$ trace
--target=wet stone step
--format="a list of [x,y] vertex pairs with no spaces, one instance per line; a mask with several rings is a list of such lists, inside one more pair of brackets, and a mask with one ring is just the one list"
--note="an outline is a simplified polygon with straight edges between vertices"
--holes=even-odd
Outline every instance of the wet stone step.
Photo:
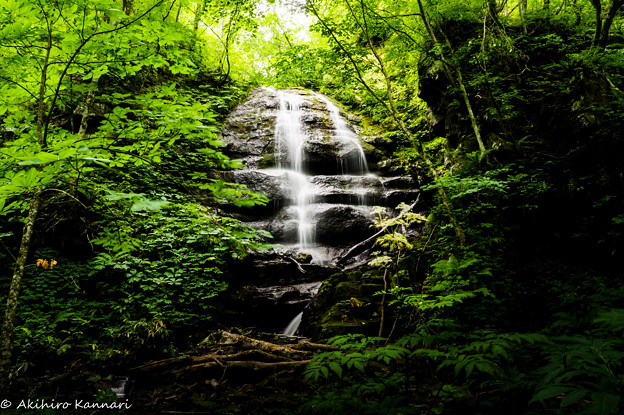
[[377,205],[394,207],[401,201],[407,201],[415,199],[419,191],[413,187],[414,183],[411,178],[399,177],[382,178],[372,175],[361,176],[345,175],[338,176],[330,175],[305,176],[289,170],[269,169],[262,170],[243,170],[228,172],[225,179],[239,184],[243,184],[254,191],[267,195],[271,202],[263,209],[268,213],[273,213],[284,206],[296,204],[301,194],[300,190],[302,186],[308,186],[307,195],[308,203],[329,203],[359,205]]
[[[343,204],[329,204],[321,203],[308,205],[304,213],[306,222],[315,224],[312,231],[314,241],[319,243],[339,246],[353,242],[357,242],[373,234],[375,230],[370,227],[373,218],[372,209],[367,206],[358,206]],[[278,243],[294,242],[298,240],[301,221],[300,210],[297,206],[289,206],[282,209],[265,228],[272,233]]]

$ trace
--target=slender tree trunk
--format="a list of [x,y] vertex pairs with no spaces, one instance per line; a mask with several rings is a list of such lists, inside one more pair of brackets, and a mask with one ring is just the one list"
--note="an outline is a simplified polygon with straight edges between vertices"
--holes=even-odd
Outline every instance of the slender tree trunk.
[[[447,60],[442,52],[440,52],[440,56],[442,59],[443,65],[446,69],[445,72],[450,82],[454,82],[458,85],[468,113],[478,146],[482,154],[486,153],[486,149],[482,140],[479,127],[475,117],[469,97],[463,81],[461,70],[458,65],[454,65],[454,67],[450,67]],[[434,43],[440,46],[442,46],[438,40],[426,14],[422,1],[423,0],[417,0],[419,7],[421,18],[429,35]],[[445,37],[445,41],[449,50],[452,50],[449,39]],[[454,77],[451,73],[451,70],[456,73]]]
[[388,288],[387,281],[387,275],[388,269],[387,267],[384,271],[383,279],[384,287],[384,292],[382,296],[380,307],[380,322],[378,336],[382,338],[385,322],[385,309],[386,293]]
[[235,10],[228,23],[227,33],[224,44],[224,50],[226,65],[225,74],[224,72],[220,81],[221,86],[229,79],[231,70],[230,56],[229,56],[231,40],[232,35],[234,30],[233,26],[238,17],[239,11],[239,6],[237,3]]
[[602,24],[602,28],[598,45],[603,49],[607,46],[608,42],[609,33],[613,22],[618,12],[624,4],[624,0],[614,0],[611,5],[609,11]]
[[527,7],[527,0],[519,0],[518,3],[518,7],[519,13],[521,17],[524,17]]
[[595,10],[595,20],[596,18],[595,27],[595,31],[593,43],[593,46],[598,46],[601,38],[602,22],[602,7],[601,0],[589,0]]
[[365,18],[361,25],[351,6],[349,0],[345,0],[354,18],[362,29],[367,38],[367,42],[371,51],[375,57],[383,74],[386,88],[387,102],[377,95],[370,86],[364,79],[357,64],[325,22],[320,16],[312,3],[312,10],[322,24],[330,33],[334,40],[348,57],[356,71],[358,79],[375,99],[389,111],[398,128],[415,144],[418,152],[421,156],[434,180],[439,195],[460,243],[460,246],[464,246],[466,242],[465,234],[454,212],[450,199],[446,193],[444,186],[440,184],[440,176],[433,163],[429,158],[420,140],[416,139],[411,132],[405,125],[399,116],[396,108],[392,91],[392,81],[386,70],[383,60],[374,48],[368,32],[368,27]]
[[575,20],[575,24],[577,27],[581,25],[582,20],[581,7],[578,6],[578,0],[573,0],[573,5],[576,18]]
[[[7,304],[0,334],[0,396],[8,392],[13,345],[13,331],[19,296],[35,224],[42,201],[41,196],[43,188],[37,187],[31,199],[29,210],[23,232],[18,255],[12,278],[10,289],[7,298]],[[52,24],[42,4],[39,3],[46,26],[47,32],[47,44],[45,48],[46,52],[44,60],[41,64],[41,73],[39,91],[37,99],[37,123],[36,128],[37,140],[42,150],[47,149],[47,134],[55,104],[60,95],[63,79],[67,75],[70,65],[74,64],[76,58],[83,48],[93,37],[118,31],[138,21],[163,2],[159,0],[146,11],[129,22],[119,24],[115,28],[94,32],[82,40],[69,59],[56,82],[56,87],[48,106],[46,97],[47,81],[47,70],[51,64],[50,55],[53,44],[53,31]],[[132,0],[124,0],[123,5],[130,4]]]
[[132,0],[123,0],[122,2],[122,6],[123,10],[126,15],[131,15],[133,12],[133,7]]
[[37,188],[30,202],[30,207],[26,223],[24,227],[21,243],[7,299],[7,302],[0,340],[0,394],[5,395],[8,390],[9,384],[9,380],[12,358],[14,325],[22,279],[25,272],[25,268],[32,238],[35,223],[41,202],[41,189]]
[[204,1],[202,0],[196,5],[193,28],[197,31],[199,28],[199,23],[201,22],[201,18],[204,12]]
[[181,14],[182,7],[182,3],[180,3],[177,10],[175,22],[178,23],[179,23]]
[[496,25],[502,30],[502,25],[499,18],[499,9],[496,0],[488,0],[487,9],[488,7],[489,14],[493,20]]
[[[9,387],[9,379],[12,360],[14,325],[22,279],[24,275],[26,263],[34,230],[34,225],[37,218],[41,202],[41,188],[37,188],[31,199],[29,211],[24,229],[7,299],[5,314],[0,335],[0,394],[6,394]],[[43,12],[47,28],[47,37],[46,54],[42,63],[37,105],[37,123],[36,128],[37,140],[43,151],[47,146],[46,133],[47,120],[45,100],[47,83],[47,72],[50,62],[50,55],[52,47],[52,29],[46,13]]]
[[482,156],[487,151],[482,140],[479,127],[475,116],[473,112],[472,106],[466,89],[463,80],[462,74],[459,68],[460,67],[456,67],[456,73],[458,85],[460,89],[469,117],[474,134]]
[[483,30],[481,48],[482,59],[480,61],[480,65],[483,71],[487,94],[490,100],[493,104],[496,111],[499,124],[506,137],[510,137],[511,136],[503,117],[500,103],[497,100],[492,91],[492,87],[487,66],[486,55],[487,26],[488,16],[491,16],[492,11],[490,8],[489,13],[484,13],[483,24]]
[[42,72],[41,72],[37,110],[37,124],[36,129],[38,141],[42,148],[42,149],[46,147],[46,135],[44,131],[44,125],[47,125],[46,118],[47,118],[46,113],[45,98],[47,82],[47,69],[49,65],[50,54],[52,47],[52,33],[49,29],[46,49],[46,53],[42,67]]

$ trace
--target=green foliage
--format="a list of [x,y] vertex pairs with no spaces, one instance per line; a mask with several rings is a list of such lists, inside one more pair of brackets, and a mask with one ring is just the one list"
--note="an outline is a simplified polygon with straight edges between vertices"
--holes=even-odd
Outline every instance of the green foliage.
[[[267,201],[265,197],[207,175],[212,171],[239,167],[221,152],[218,121],[247,91],[232,85],[216,90],[201,57],[189,49],[197,39],[196,33],[169,16],[171,3],[135,3],[136,10],[123,12],[115,1],[93,3],[78,0],[65,2],[0,2],[2,29],[0,33],[0,90],[5,98],[0,105],[0,212],[3,224],[13,231],[4,233],[8,253],[20,244],[13,236],[28,209],[30,196],[40,188],[42,203],[32,244],[42,258],[52,258],[58,264],[49,270],[28,265],[16,326],[17,366],[19,375],[50,375],[74,358],[116,364],[121,360],[136,359],[143,350],[158,356],[186,346],[208,327],[214,300],[227,286],[229,264],[247,255],[249,251],[267,249],[266,234],[217,215],[197,202],[250,206]],[[58,363],[38,368],[39,362],[58,357]],[[8,291],[9,281],[3,277],[1,284]],[[58,251],[40,247],[53,245]],[[78,245],[74,253],[69,245]]]
[[331,59],[328,52],[319,48],[315,49],[311,48],[307,45],[296,45],[276,54],[276,59],[272,66],[272,70],[276,72],[277,81],[276,87],[289,87],[298,86],[318,90],[323,84],[323,78],[326,76],[323,70],[328,60]]
[[[308,2],[326,23],[317,22],[308,41],[285,28],[277,9],[262,9],[257,2],[135,2],[135,10],[124,13],[115,1],[0,1],[0,141],[0,200],[3,276],[10,273],[11,258],[31,195],[42,187],[43,211],[38,223],[35,257],[58,261],[48,269],[29,262],[16,335],[19,374],[46,372],[39,363],[47,359],[49,372],[57,374],[71,357],[114,362],[144,350],[158,356],[186,346],[211,325],[214,301],[228,285],[230,264],[254,250],[267,248],[267,235],[215,214],[209,206],[232,204],[243,208],[268,201],[242,187],[216,179],[212,172],[238,167],[220,152],[219,120],[247,91],[227,83],[228,79],[267,80],[277,86],[302,86],[329,92],[381,129],[388,144],[386,168],[400,167],[424,184],[432,181],[416,146],[399,133],[387,107],[372,97],[371,92],[389,103],[383,75],[390,77],[397,115],[421,142],[441,178],[438,184],[421,186],[429,217],[416,240],[405,230],[424,219],[400,206],[401,217],[386,217],[377,209],[376,226],[387,230],[376,242],[376,257],[368,264],[387,273],[389,287],[373,298],[384,297],[391,340],[350,334],[329,341],[341,350],[319,353],[306,368],[305,378],[319,391],[304,397],[303,413],[498,413],[511,407],[518,413],[622,413],[622,333],[622,281],[620,273],[624,235],[622,109],[624,81],[621,44],[613,43],[604,52],[591,47],[594,13],[588,2],[529,2],[527,11],[497,2],[422,1],[380,2],[376,0]],[[444,79],[442,53],[450,70],[460,70],[488,151],[474,152],[473,135],[457,83]],[[76,224],[85,253],[72,258],[41,246],[62,245],[57,236],[66,222]],[[443,186],[468,240],[459,247],[443,203],[433,191]],[[439,41],[434,45],[421,19],[426,14]],[[621,15],[612,30],[618,40]],[[383,59],[386,75],[376,60]]]
[[559,408],[569,408],[570,413],[587,414],[613,414],[621,412],[622,408],[621,398],[624,387],[624,373],[622,365],[624,358],[624,343],[621,337],[624,326],[624,311],[619,309],[601,312],[593,321],[591,332],[581,336],[554,337],[546,351],[549,363],[538,371],[541,378],[537,385],[530,403],[540,402],[547,407],[553,403],[553,398],[559,398]]
[[[229,258],[242,258],[250,250],[265,249],[269,247],[260,240],[264,234],[245,227],[231,219],[216,217],[192,204],[174,205],[153,213],[137,213],[137,217],[131,221],[133,228],[132,234],[116,234],[106,233],[92,242],[109,248],[92,261],[92,276],[103,273],[120,273],[121,285],[115,284],[106,289],[125,293],[113,307],[114,312],[130,322],[145,318],[162,320],[166,326],[185,331],[210,318],[210,298],[214,297],[227,286],[222,276]],[[124,248],[130,240],[141,241],[136,248]],[[125,225],[108,223],[106,228],[123,229]],[[128,220],[119,218],[123,223]]]
[[[391,369],[408,355],[409,349],[395,345],[379,345],[383,338],[371,338],[358,335],[337,336],[329,340],[329,344],[340,346],[340,351],[320,353],[316,355],[310,364],[306,367],[305,378],[317,382],[323,378],[327,383],[321,387],[317,394],[307,399],[301,410],[307,413],[327,412],[337,414],[353,411],[358,411],[369,414],[380,413],[419,413],[413,408],[402,404],[405,398],[401,396],[404,392],[407,379],[403,373],[392,373]],[[369,362],[376,362],[374,372],[369,366]],[[380,370],[379,365],[385,368]]]
[[175,350],[195,341],[209,326],[215,297],[227,287],[227,270],[229,261],[245,256],[249,251],[269,248],[261,239],[269,235],[248,228],[231,219],[215,216],[194,204],[170,204],[161,207],[135,195],[122,196],[116,193],[109,201],[108,210],[119,204],[126,206],[115,222],[108,218],[98,237],[90,241],[104,250],[88,263],[77,264],[52,252],[45,254],[58,259],[58,265],[49,270],[38,269],[33,280],[24,290],[24,302],[19,314],[18,345],[28,362],[48,353],[80,353],[95,359],[136,358],[125,354],[140,351]]

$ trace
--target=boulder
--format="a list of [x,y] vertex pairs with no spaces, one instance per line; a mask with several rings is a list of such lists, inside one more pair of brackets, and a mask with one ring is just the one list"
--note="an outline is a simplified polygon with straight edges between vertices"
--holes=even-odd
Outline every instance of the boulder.
[[336,246],[342,246],[357,242],[373,234],[375,230],[370,227],[373,216],[369,207],[361,206],[322,204],[317,204],[310,207],[310,213],[312,220],[316,223],[315,234],[316,240],[321,243]]
[[278,92],[271,88],[256,88],[250,92],[248,98],[231,112],[224,122],[222,129],[222,140],[225,144],[224,152],[233,159],[242,159],[247,168],[256,168],[262,164],[263,157],[274,152],[274,135],[276,119],[279,108]]

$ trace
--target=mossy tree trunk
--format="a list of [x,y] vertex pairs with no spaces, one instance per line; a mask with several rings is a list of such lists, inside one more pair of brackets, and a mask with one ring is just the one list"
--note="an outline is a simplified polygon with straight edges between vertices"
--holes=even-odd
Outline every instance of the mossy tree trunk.
[[[422,2],[422,0],[417,0],[420,12],[419,14],[422,20],[427,32],[434,43],[440,47],[439,57],[445,68],[445,73],[450,82],[456,84],[458,87],[465,105],[478,146],[482,155],[486,153],[486,149],[482,139],[479,126],[473,111],[471,103],[463,78],[461,70],[458,64],[451,65],[441,50],[442,45],[439,41],[432,26]],[[447,48],[452,51],[448,38],[444,36]]]
[[610,30],[614,20],[622,6],[624,6],[624,0],[611,0],[608,6],[608,10],[606,13],[601,0],[589,0],[595,11],[595,31],[594,35],[593,46],[602,50],[607,46]]
[[6,394],[9,386],[9,378],[12,360],[14,323],[17,310],[18,301],[27,260],[35,225],[41,203],[41,189],[37,189],[31,200],[29,211],[23,233],[19,251],[10,286],[0,340],[0,394]]

